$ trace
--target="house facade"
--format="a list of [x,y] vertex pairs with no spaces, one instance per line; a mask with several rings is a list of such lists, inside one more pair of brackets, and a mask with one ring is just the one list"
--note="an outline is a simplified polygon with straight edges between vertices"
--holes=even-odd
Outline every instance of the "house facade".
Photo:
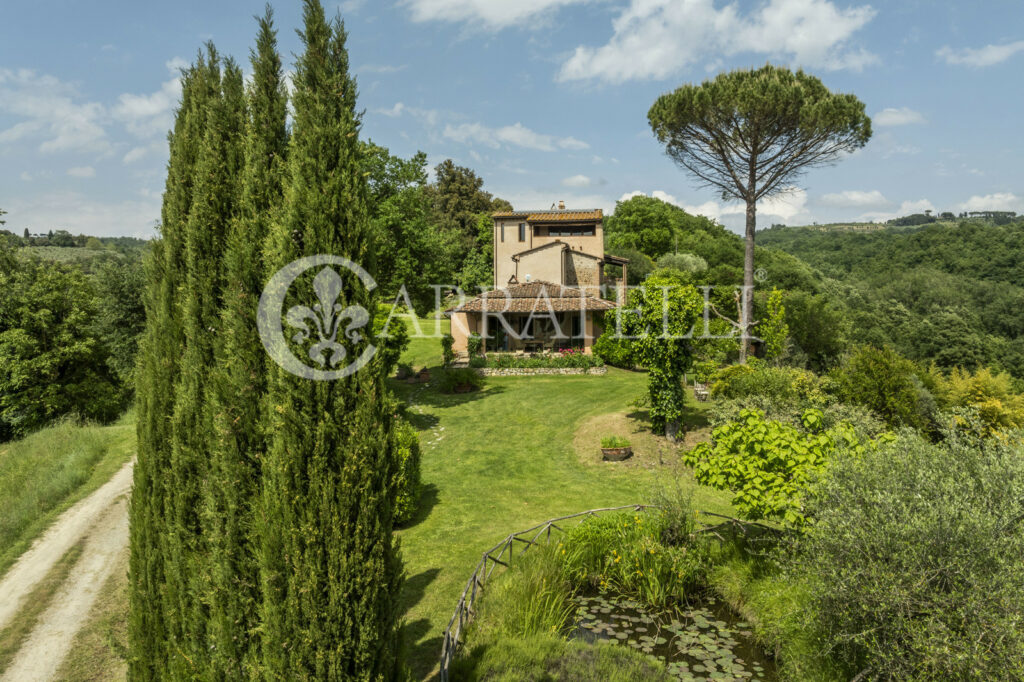
[[493,289],[450,310],[455,351],[466,352],[471,334],[483,336],[486,351],[509,352],[539,352],[575,348],[590,353],[594,340],[599,336],[604,312],[616,307],[615,303],[602,297],[602,293],[615,290],[619,280],[605,281],[604,266],[610,264],[621,267],[624,282],[628,260],[604,254],[603,213],[601,209],[569,210],[560,201],[558,209],[498,212],[494,214]]

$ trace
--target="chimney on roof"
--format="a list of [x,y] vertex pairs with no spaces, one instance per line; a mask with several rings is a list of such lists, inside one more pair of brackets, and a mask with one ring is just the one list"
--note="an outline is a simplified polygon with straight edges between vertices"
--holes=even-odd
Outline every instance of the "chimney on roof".
[[561,210],[565,210],[565,204],[563,200],[559,200],[558,205],[558,209]]

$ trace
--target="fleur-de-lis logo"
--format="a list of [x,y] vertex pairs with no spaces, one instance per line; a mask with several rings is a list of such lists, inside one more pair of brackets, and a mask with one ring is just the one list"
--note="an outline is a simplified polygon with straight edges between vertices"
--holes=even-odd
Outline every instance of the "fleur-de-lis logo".
[[344,346],[336,340],[342,321],[351,320],[345,329],[344,337],[354,344],[359,343],[364,338],[357,330],[366,325],[369,320],[369,313],[361,306],[355,305],[344,308],[337,301],[343,286],[342,278],[331,267],[326,267],[314,277],[313,288],[318,300],[311,308],[303,305],[292,306],[284,317],[288,325],[298,330],[292,337],[293,343],[302,344],[311,338],[310,321],[320,339],[308,351],[308,357],[321,367],[329,366],[333,368],[346,356],[347,352]]
[[[343,341],[349,341],[349,348],[364,341],[367,337],[360,330],[370,322],[370,314],[360,305],[343,306],[338,300],[344,290],[344,280],[330,265],[339,265],[353,272],[369,291],[376,287],[375,281],[363,268],[340,256],[320,255],[298,259],[278,271],[267,284],[261,297],[257,317],[260,338],[269,355],[287,371],[295,375],[316,380],[334,380],[351,374],[365,366],[376,352],[376,346],[368,343],[360,355],[346,366],[337,369],[348,353]],[[312,306],[295,305],[282,315],[285,297],[292,285],[303,272],[323,266],[312,282],[316,301]],[[304,347],[308,341],[313,341],[306,353],[314,366],[308,365],[293,353],[284,335],[284,322],[296,332],[290,337],[293,343]]]

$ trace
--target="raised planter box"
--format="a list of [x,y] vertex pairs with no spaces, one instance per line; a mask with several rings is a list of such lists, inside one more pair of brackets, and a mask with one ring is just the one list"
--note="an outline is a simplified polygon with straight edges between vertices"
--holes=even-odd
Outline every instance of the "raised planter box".
[[587,368],[476,368],[477,373],[483,376],[518,376],[541,375],[579,375],[583,374],[602,375],[607,373],[607,366]]
[[614,448],[601,448],[604,461],[614,461],[612,462],[622,461],[631,457],[633,453],[632,451],[632,447]]

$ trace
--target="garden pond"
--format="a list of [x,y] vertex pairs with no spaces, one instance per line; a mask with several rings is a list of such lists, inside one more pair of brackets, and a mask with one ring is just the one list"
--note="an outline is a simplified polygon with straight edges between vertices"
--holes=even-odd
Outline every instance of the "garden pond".
[[749,624],[741,620],[723,603],[712,597],[704,598],[699,604],[660,612],[650,611],[636,601],[611,597],[605,594],[574,596],[577,609],[571,638],[594,643],[604,642],[632,647],[663,662],[671,676],[686,682],[702,680],[736,680],[770,682],[777,680],[774,662],[755,644]]

